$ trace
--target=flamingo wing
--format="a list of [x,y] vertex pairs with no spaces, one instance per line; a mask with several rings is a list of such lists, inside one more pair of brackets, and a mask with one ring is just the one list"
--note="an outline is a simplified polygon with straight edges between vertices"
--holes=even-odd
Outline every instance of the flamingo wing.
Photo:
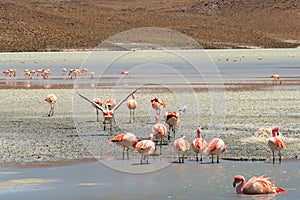
[[133,94],[138,90],[138,88],[136,89],[132,92],[129,94],[118,103],[112,110],[114,111],[115,110],[124,102]]
[[77,94],[81,97],[95,106],[95,108],[99,109],[102,113],[103,113],[107,112],[100,106],[94,102],[90,100],[86,97],[77,92]]
[[274,143],[277,144],[275,145],[283,149],[287,148],[286,147],[286,146],[282,139],[280,138],[275,137],[274,139]]
[[124,137],[126,134],[124,133],[122,133],[114,137],[110,140],[108,141],[111,142],[118,142],[122,141]]

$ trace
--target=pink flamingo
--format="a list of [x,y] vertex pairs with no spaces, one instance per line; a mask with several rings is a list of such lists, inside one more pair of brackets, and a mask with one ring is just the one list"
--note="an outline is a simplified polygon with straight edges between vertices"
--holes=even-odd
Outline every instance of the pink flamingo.
[[129,152],[128,152],[131,147],[135,147],[138,141],[135,135],[131,133],[125,132],[120,134],[119,134],[114,137],[113,138],[109,140],[109,142],[114,143],[123,147],[123,155],[122,159],[124,160],[125,149],[127,149],[127,159],[129,159]]
[[121,74],[125,77],[126,77],[130,78],[129,73],[128,71],[122,71]]
[[165,123],[169,125],[168,134],[168,140],[170,140],[170,133],[172,130],[173,134],[173,138],[175,138],[175,128],[179,123],[180,121],[179,116],[179,112],[173,111],[175,112],[166,112],[164,116],[165,120]]
[[[234,187],[236,187],[236,192],[238,194],[260,194],[277,193],[281,193],[286,194],[286,190],[283,189],[275,186],[272,182],[267,179],[271,178],[267,176],[262,176],[252,177],[247,183],[244,177],[240,175],[237,175],[234,177],[233,186]],[[240,184],[237,187],[236,186],[236,184]]]
[[138,90],[136,88],[134,91],[129,94],[124,98],[116,105],[112,108],[110,108],[106,103],[105,108],[102,107],[85,97],[77,92],[78,95],[87,101],[91,103],[99,110],[103,113],[104,118],[103,122],[104,128],[104,132],[106,129],[106,125],[109,124],[110,126],[110,131],[112,131],[112,123],[115,122],[114,115],[115,110],[119,108],[123,102],[124,102],[133,94]]
[[201,138],[201,133],[202,127],[199,127],[197,130],[197,138],[193,140],[192,147],[193,150],[196,154],[196,162],[198,162],[198,156],[199,152],[201,156],[200,158],[201,163],[202,161],[202,151],[203,153],[206,147],[207,143],[205,140],[206,139]]
[[175,140],[174,143],[174,148],[176,152],[178,155],[179,163],[184,163],[184,156],[186,152],[190,149],[190,146],[187,140],[186,136],[182,136],[182,137]]
[[282,81],[279,75],[275,74],[274,74],[269,77],[273,79],[273,82],[271,83],[276,84],[276,82],[279,82],[280,86],[282,83]]
[[57,99],[56,95],[52,94],[50,94],[46,96],[44,100],[50,104],[50,110],[48,115],[49,117],[54,115],[54,105],[57,101]]
[[129,122],[130,123],[134,122],[135,116],[135,110],[137,106],[136,96],[133,94],[132,93],[132,98],[128,100],[127,105],[127,106],[129,110],[130,117]]
[[143,160],[145,161],[146,159],[147,164],[149,163],[148,158],[149,160],[149,156],[153,154],[155,151],[155,144],[152,140],[153,138],[153,134],[150,134],[150,136],[148,140],[144,140],[140,141],[136,144],[135,149],[139,152],[141,156],[141,161],[140,159],[141,164],[143,164]]
[[286,148],[286,146],[283,140],[281,139],[283,138],[277,137],[277,135],[279,132],[279,128],[280,127],[276,126],[272,129],[272,136],[268,141],[268,145],[270,148],[272,152],[273,156],[273,163],[275,163],[275,151],[278,151],[279,157],[279,163],[281,163],[281,150]]
[[106,107],[110,110],[112,110],[117,104],[116,100],[114,99],[107,99],[104,104],[105,104],[105,108]]
[[152,106],[152,108],[156,110],[156,115],[160,115],[160,111],[161,109],[165,109],[166,108],[166,104],[165,104],[164,100],[157,97],[153,97],[152,99],[151,97],[151,101],[150,99]]
[[[103,103],[101,99],[99,98],[94,98],[92,101],[96,104],[100,106],[101,107],[102,107],[102,103]],[[92,104],[92,107],[96,108],[97,121],[98,122],[100,122],[99,115],[99,113],[98,109],[94,106],[96,105]]]
[[213,160],[213,156],[216,155],[217,157],[217,163],[219,163],[219,155],[225,151],[226,151],[226,147],[224,142],[223,140],[218,138],[216,138],[212,139],[212,140],[208,142],[207,147],[205,151],[207,153],[211,154],[212,156],[212,163],[214,162]]
[[159,120],[159,116],[156,116],[156,123],[157,124],[153,125],[152,129],[152,133],[155,137],[156,139],[156,141],[157,143],[159,139],[160,141],[160,154],[163,154],[161,153],[162,143],[163,137],[165,137],[167,132],[166,126],[160,123]]

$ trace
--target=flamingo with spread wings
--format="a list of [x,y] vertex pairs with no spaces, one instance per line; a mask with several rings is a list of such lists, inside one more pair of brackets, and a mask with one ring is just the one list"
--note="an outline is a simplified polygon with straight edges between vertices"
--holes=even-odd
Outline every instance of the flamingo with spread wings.
[[108,105],[104,106],[106,107],[104,108],[100,106],[94,102],[90,100],[86,97],[77,92],[78,95],[95,106],[96,109],[100,110],[103,114],[104,118],[103,123],[104,127],[104,131],[105,131],[107,127],[106,128],[107,123],[110,127],[110,131],[112,131],[112,127],[114,120],[115,122],[114,115],[115,110],[119,108],[123,102],[124,102],[133,94],[138,90],[136,88],[134,91],[130,93],[117,104],[112,108],[110,109]]

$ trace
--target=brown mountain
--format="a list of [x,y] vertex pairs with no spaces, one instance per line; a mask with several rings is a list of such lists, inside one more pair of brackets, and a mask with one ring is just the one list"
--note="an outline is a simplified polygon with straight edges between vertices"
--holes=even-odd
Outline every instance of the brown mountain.
[[0,51],[58,51],[64,49],[84,49],[93,47],[112,36],[123,31],[143,27],[161,27],[176,30],[191,37],[206,48],[246,48],[251,46],[269,48],[296,47],[300,45],[300,0],[183,0],[179,1],[169,0],[158,1],[154,0],[40,0],[1,0],[0,5]]

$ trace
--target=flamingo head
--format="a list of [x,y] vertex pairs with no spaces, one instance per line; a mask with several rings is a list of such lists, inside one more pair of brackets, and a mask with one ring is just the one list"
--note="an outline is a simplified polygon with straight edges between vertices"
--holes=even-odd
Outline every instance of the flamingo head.
[[274,126],[272,130],[272,136],[275,137],[279,131],[279,127],[278,126]]
[[245,178],[241,175],[236,175],[235,177],[234,175],[234,179],[233,183],[232,183],[234,188],[237,186],[235,185],[241,182],[245,182]]
[[132,94],[132,99],[134,99],[135,101],[136,97],[135,94]]

